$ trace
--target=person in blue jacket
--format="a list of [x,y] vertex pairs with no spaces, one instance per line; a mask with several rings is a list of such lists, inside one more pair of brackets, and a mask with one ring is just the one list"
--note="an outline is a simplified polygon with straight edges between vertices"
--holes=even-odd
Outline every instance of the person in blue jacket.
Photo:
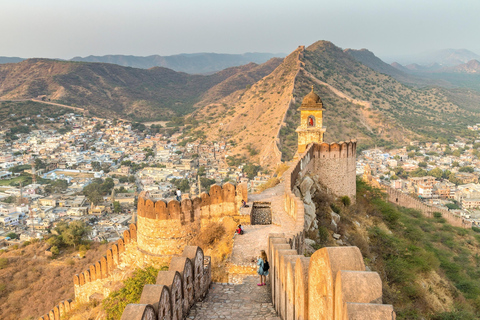
[[264,250],[261,250],[261,254],[257,261],[257,265],[259,266],[257,272],[260,276],[260,283],[256,285],[261,286],[267,285],[266,284],[266,276],[268,276],[269,272],[268,273],[269,265],[267,260],[267,256]]

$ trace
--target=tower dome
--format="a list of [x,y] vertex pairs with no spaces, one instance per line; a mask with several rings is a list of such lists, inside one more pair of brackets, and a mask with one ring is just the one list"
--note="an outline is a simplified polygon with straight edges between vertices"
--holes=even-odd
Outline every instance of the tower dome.
[[320,97],[313,91],[313,86],[312,84],[312,89],[310,93],[307,94],[304,98],[302,102],[302,105],[311,104],[323,104]]

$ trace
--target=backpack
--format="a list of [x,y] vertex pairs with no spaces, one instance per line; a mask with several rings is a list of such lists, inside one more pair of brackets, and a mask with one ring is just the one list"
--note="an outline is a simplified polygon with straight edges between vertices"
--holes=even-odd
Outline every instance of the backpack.
[[264,262],[263,271],[268,271],[270,267],[268,261],[266,261]]

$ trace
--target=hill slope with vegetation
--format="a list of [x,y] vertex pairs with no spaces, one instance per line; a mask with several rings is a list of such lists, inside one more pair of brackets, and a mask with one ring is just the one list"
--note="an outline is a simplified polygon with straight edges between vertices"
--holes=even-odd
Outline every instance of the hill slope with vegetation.
[[[418,81],[413,77],[395,70],[368,52],[361,52],[361,55],[371,60],[371,67],[358,62],[351,51],[345,51],[326,41],[319,41],[306,48],[300,47],[291,54],[270,74],[254,84],[215,101],[211,99],[199,102],[195,117],[200,123],[197,134],[210,140],[224,139],[233,142],[237,147],[231,152],[250,157],[263,166],[275,165],[278,161],[277,150],[281,150],[281,160],[286,161],[291,160],[297,149],[297,135],[295,131],[299,124],[299,107],[304,96],[309,92],[312,85],[323,100],[325,110],[324,121],[327,131],[325,137],[327,142],[355,139],[359,140],[359,150],[376,145],[386,147],[405,144],[413,140],[450,142],[460,136],[465,137],[472,136],[466,127],[480,121],[480,105],[476,99],[477,91],[436,87],[411,87],[397,80],[392,76],[402,76],[412,82]],[[372,67],[382,65],[386,68],[377,72]]]
[[[436,320],[458,319],[469,320],[478,319],[480,315],[480,284],[479,279],[480,255],[480,233],[470,230],[450,226],[437,212],[434,218],[426,218],[418,211],[397,206],[386,201],[380,190],[370,187],[362,181],[357,181],[357,203],[345,206],[341,201],[334,201],[324,194],[316,194],[313,199],[317,205],[317,217],[319,233],[307,235],[316,240],[317,245],[315,249],[325,246],[337,245],[332,236],[333,232],[339,233],[344,244],[358,246],[361,251],[368,269],[378,272],[383,282],[383,299],[384,303],[393,305],[399,320],[431,319]],[[337,230],[331,224],[333,212],[339,213],[340,217]]]
[[148,69],[138,69],[111,64],[99,63],[70,62],[44,59],[29,59],[19,63],[0,65],[0,100],[32,99],[42,95],[47,100],[88,109],[92,115],[102,115],[108,117],[122,117],[134,120],[164,120],[175,116],[188,114],[193,111],[193,107],[208,90],[235,75],[243,81],[231,82],[223,87],[222,95],[229,94],[238,89],[237,83],[245,89],[245,85],[254,83],[270,72],[282,60],[276,59],[259,68],[253,63],[243,66],[226,69],[211,75],[191,75],[160,67]]

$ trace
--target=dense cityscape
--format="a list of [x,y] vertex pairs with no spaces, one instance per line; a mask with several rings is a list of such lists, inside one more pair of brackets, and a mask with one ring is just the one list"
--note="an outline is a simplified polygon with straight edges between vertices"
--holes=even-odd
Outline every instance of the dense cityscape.
[[[0,155],[0,232],[1,246],[14,245],[34,237],[42,237],[59,222],[80,220],[91,226],[90,239],[96,241],[110,241],[117,240],[135,215],[137,198],[140,191],[148,191],[153,198],[168,200],[176,198],[178,188],[185,199],[207,191],[212,184],[222,184],[229,181],[235,183],[247,182],[251,192],[270,179],[270,175],[246,168],[247,163],[232,163],[228,157],[229,143],[219,142],[205,144],[190,142],[181,144],[182,128],[177,127],[174,133],[145,134],[146,126],[127,122],[87,117],[70,112],[54,118],[48,118],[49,124],[59,126],[44,130],[30,130],[26,133],[12,133],[16,130],[4,129],[0,133],[3,142]],[[30,117],[19,120],[29,122]],[[154,124],[153,128],[162,127]]]

